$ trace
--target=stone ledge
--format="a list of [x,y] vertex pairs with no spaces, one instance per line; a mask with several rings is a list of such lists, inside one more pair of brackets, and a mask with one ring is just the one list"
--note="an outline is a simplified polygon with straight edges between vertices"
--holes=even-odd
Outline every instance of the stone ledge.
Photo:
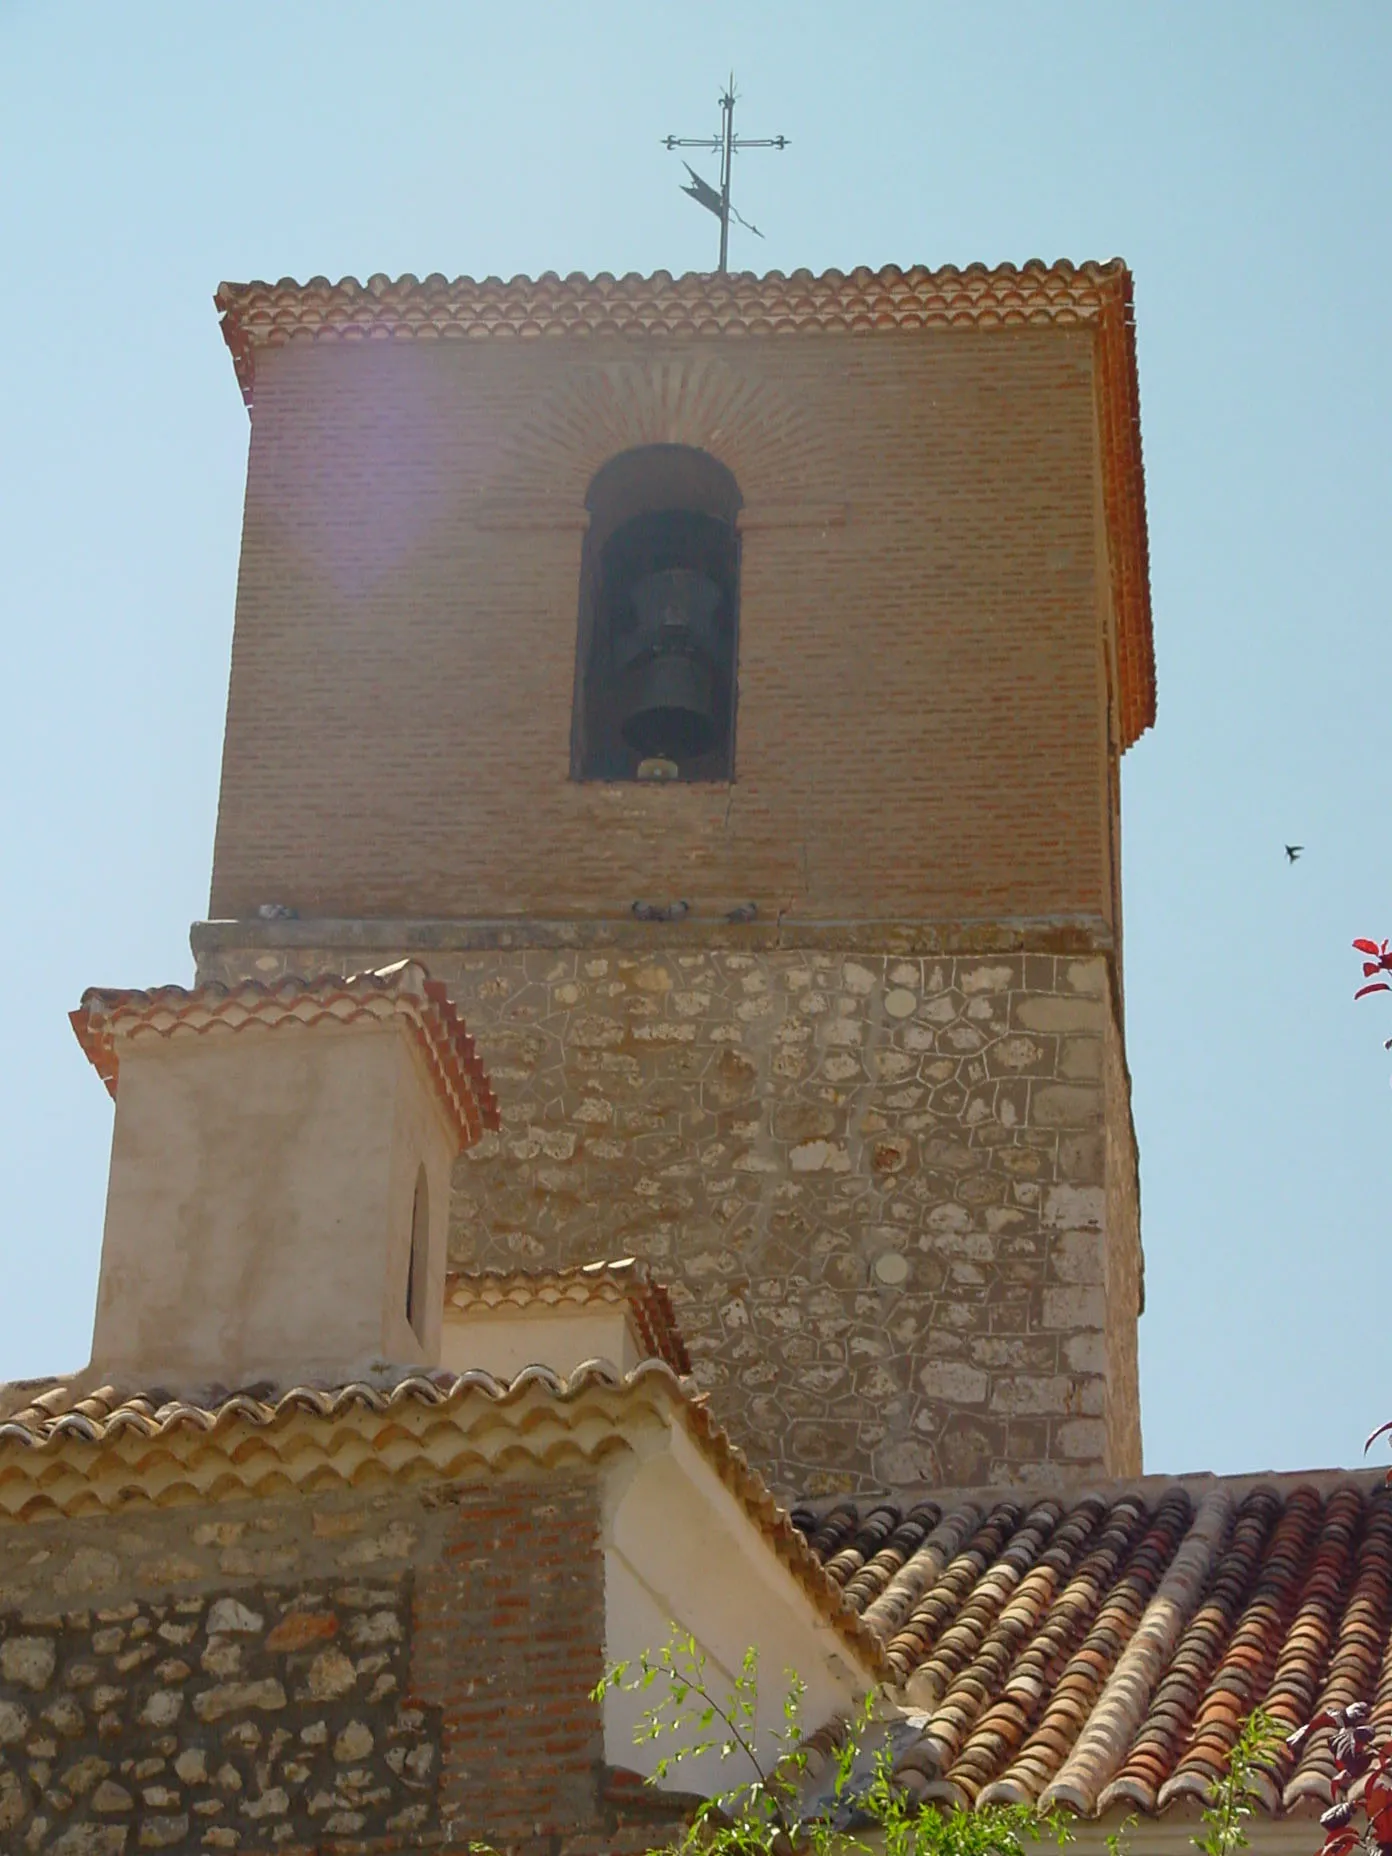
[[198,921],[190,926],[190,945],[196,958],[239,950],[341,949],[357,953],[602,948],[644,951],[721,948],[744,952],[797,949],[951,956],[993,953],[1115,954],[1115,935],[1099,918],[1084,916],[988,919],[947,923],[865,918],[828,919],[784,916],[746,923],[731,923],[722,916],[690,915],[678,922],[643,922],[628,917],[567,919],[520,917],[432,919],[328,917],[257,918]]

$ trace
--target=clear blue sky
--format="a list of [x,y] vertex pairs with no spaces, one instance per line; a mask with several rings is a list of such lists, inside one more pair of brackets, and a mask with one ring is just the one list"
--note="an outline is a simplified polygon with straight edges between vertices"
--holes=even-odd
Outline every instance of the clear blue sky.
[[1124,762],[1127,1023],[1141,1153],[1149,1300],[1141,1330],[1147,1467],[1246,1470],[1356,1461],[1364,1432],[1392,1412],[1384,1270],[1392,1192],[1392,1009],[1352,1005],[1354,933],[1392,934],[1388,849],[1392,237],[1392,10],[1384,4],[750,4],[369,4],[105,5],[0,0],[0,598],[4,648],[0,847],[5,1034],[0,1090],[0,1377],[69,1368],[88,1354],[111,1110],[64,1021],[85,985],[188,980],[187,923],[205,913],[248,427],[209,299],[220,278],[707,268],[715,223],[682,197],[660,134],[714,128],[719,81],[735,65],[751,133],[787,132],[794,147],[737,165],[737,199],[768,240],[734,233],[735,263],[780,268],[1125,256],[1135,273],[1159,679],[1159,725]]

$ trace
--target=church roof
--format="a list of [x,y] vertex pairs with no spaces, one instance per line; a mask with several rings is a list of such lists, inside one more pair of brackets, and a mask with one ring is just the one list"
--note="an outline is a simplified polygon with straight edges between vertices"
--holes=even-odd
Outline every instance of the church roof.
[[403,1018],[413,1029],[441,1097],[456,1124],[461,1145],[471,1145],[484,1130],[499,1127],[498,1106],[474,1042],[443,984],[430,978],[420,963],[406,960],[379,970],[350,976],[284,977],[270,984],[244,980],[230,987],[213,981],[189,990],[172,984],[149,990],[88,988],[70,1019],[81,1046],[114,1098],[120,1069],[118,1039],[164,1038],[236,1032],[251,1022],[263,1027],[310,1026],[326,1021],[347,1024]]
[[880,1643],[742,1454],[665,1359],[646,1359],[625,1375],[600,1360],[585,1363],[566,1378],[534,1365],[506,1383],[486,1373],[397,1372],[378,1381],[328,1387],[254,1388],[209,1397],[206,1403],[108,1386],[84,1392],[81,1380],[22,1382],[0,1387],[0,1517],[23,1521],[113,1512],[141,1502],[160,1507],[361,1487],[412,1486],[514,1473],[521,1462],[549,1470],[599,1462],[625,1441],[657,1426],[680,1427],[820,1613],[870,1673],[881,1670]]
[[[252,1388],[194,1401],[63,1380],[0,1386],[0,1514],[18,1521],[363,1486],[410,1487],[514,1472],[523,1459],[542,1469],[596,1462],[654,1425],[679,1426],[862,1666],[891,1685],[906,1712],[895,1730],[897,1774],[921,1800],[1058,1804],[1085,1817],[1195,1805],[1221,1770],[1244,1717],[1261,1703],[1288,1729],[1329,1707],[1369,1702],[1375,1727],[1392,1728],[1392,1497],[1371,1475],[1153,1478],[1037,1497],[1001,1489],[824,1503],[788,1514],[667,1361],[652,1357],[627,1374],[591,1361],[566,1378],[533,1366],[506,1383],[486,1373],[411,1372],[337,1387]],[[1313,1815],[1331,1803],[1328,1734],[1317,1734],[1258,1774],[1257,1802],[1272,1817]]]
[[246,403],[254,401],[257,350],[305,341],[796,336],[806,334],[860,336],[935,328],[994,330],[1036,326],[1091,327],[1098,335],[1098,407],[1118,644],[1118,688],[1123,745],[1128,745],[1155,720],[1155,680],[1131,274],[1121,260],[1083,263],[1030,261],[1022,266],[954,266],[756,273],[612,274],[472,279],[374,275],[364,284],[353,278],[221,284],[214,299]]
[[[1312,1477],[1159,1479],[1040,1498],[992,1493],[843,1503],[794,1513],[818,1558],[882,1646],[889,1680],[902,1687],[910,1712],[895,1767],[918,1797],[971,1804],[998,1802],[1058,1804],[1086,1816],[1138,1809],[1148,1814],[1204,1797],[1250,1709],[1261,1703],[1289,1730],[1326,1707],[1367,1701],[1376,1727],[1392,1728],[1392,1496],[1369,1477],[1328,1472]],[[1258,1803],[1272,1816],[1318,1812],[1331,1803],[1329,1734],[1311,1735],[1297,1756],[1283,1751],[1258,1778]]]

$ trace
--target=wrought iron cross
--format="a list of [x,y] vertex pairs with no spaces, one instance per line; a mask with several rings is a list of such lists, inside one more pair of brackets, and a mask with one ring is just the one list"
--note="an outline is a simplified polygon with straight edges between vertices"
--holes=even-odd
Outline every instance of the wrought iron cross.
[[743,218],[731,204],[731,168],[734,154],[750,148],[785,148],[790,144],[787,137],[755,138],[736,136],[733,130],[734,109],[737,96],[732,72],[727,87],[720,99],[722,121],[721,132],[714,137],[696,138],[666,137],[662,143],[669,151],[681,148],[702,148],[719,154],[721,159],[720,184],[718,191],[684,161],[691,183],[681,189],[720,220],[719,273],[727,272],[729,224],[732,217],[757,236],[764,237],[758,228]]

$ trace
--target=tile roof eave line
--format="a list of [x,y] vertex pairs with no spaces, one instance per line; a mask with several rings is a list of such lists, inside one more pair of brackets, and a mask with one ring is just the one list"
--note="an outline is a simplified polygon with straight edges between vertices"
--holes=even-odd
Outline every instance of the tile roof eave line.
[[446,1319],[452,1311],[467,1318],[476,1311],[490,1312],[503,1307],[520,1314],[532,1306],[582,1308],[600,1305],[627,1310],[644,1345],[683,1379],[691,1373],[691,1362],[668,1289],[643,1264],[628,1256],[550,1270],[514,1271],[463,1269],[447,1272],[445,1288]]
[[184,1425],[210,1432],[241,1420],[256,1429],[267,1429],[300,1412],[330,1420],[357,1406],[381,1413],[408,1402],[445,1408],[477,1393],[500,1405],[515,1404],[535,1388],[546,1392],[557,1404],[571,1404],[593,1389],[628,1393],[654,1380],[670,1387],[680,1399],[686,1397],[679,1377],[665,1360],[646,1359],[625,1374],[607,1360],[595,1358],[578,1364],[568,1376],[541,1365],[530,1365],[507,1381],[477,1367],[457,1374],[412,1371],[386,1385],[356,1380],[333,1387],[291,1386],[271,1401],[237,1391],[207,1407],[187,1400],[170,1401],[150,1416],[132,1400],[122,1401],[101,1421],[73,1411],[49,1415],[43,1424],[26,1423],[20,1415],[0,1422],[0,1442],[12,1441],[38,1451],[81,1430],[84,1440],[102,1444],[129,1426],[150,1437],[163,1436]]

